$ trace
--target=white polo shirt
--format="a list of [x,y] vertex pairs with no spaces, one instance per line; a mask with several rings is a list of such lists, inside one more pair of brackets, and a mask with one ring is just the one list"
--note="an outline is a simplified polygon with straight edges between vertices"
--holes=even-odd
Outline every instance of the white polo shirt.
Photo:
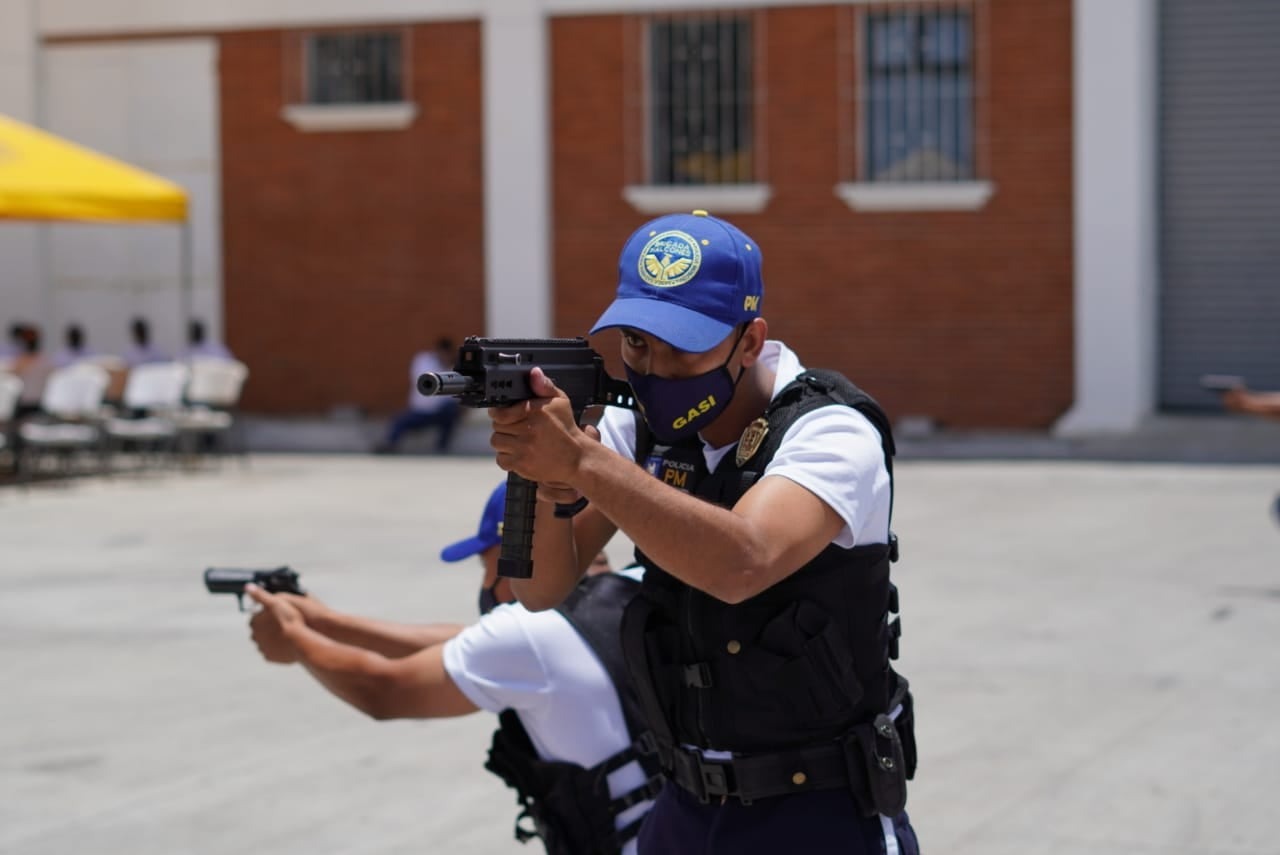
[[[631,745],[618,696],[602,663],[570,623],[556,611],[531,612],[516,603],[498,607],[444,644],[444,667],[461,692],[477,707],[495,713],[510,708],[517,713],[541,759],[574,763],[589,769]],[[632,762],[608,775],[610,794],[615,798],[644,784],[646,778],[638,763]],[[653,802],[647,801],[627,810],[616,819],[620,829],[647,812]],[[618,572],[636,580],[642,578],[642,567]],[[635,840],[624,849],[624,855],[635,855]]]

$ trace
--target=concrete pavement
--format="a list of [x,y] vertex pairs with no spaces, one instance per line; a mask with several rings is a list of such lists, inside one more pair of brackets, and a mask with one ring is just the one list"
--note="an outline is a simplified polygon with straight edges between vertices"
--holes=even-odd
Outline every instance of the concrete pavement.
[[[199,576],[205,565],[293,565],[311,591],[340,608],[401,620],[467,620],[473,617],[478,564],[441,565],[439,547],[473,532],[484,497],[501,474],[480,456],[384,458],[295,454],[252,456],[248,465],[0,490],[0,854],[151,853],[529,853],[510,839],[514,796],[480,767],[493,722],[485,715],[438,722],[370,722],[323,692],[302,670],[262,663],[231,598],[206,595]],[[1280,532],[1268,509],[1280,486],[1280,466],[905,460],[899,464],[895,527],[902,539],[903,668],[916,689],[922,762],[908,806],[930,855],[1083,855],[1102,851],[1194,855],[1270,855],[1280,851],[1280,822],[1271,806],[1280,778]],[[613,543],[614,562],[625,560],[628,544]]]

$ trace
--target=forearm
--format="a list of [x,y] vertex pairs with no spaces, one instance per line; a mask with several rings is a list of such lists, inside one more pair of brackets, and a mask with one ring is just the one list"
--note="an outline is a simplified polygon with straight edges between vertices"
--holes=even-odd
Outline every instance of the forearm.
[[459,624],[444,623],[420,625],[407,624],[385,621],[337,612],[330,612],[308,623],[314,630],[341,644],[356,647],[394,659],[410,655],[428,647],[443,643],[458,634],[464,627]]
[[584,450],[574,486],[590,499],[593,506],[633,540],[637,547],[668,573],[697,589],[728,602],[738,602],[756,587],[754,577],[763,575],[770,556],[756,529],[734,512],[692,496],[666,484],[607,449],[598,446]]
[[564,600],[581,578],[591,560],[604,546],[616,531],[616,526],[591,505],[569,520],[554,517],[554,503],[539,501],[535,520],[532,555],[534,566],[533,578],[522,580],[511,580],[512,589],[522,605],[534,612],[554,607]]
[[1280,418],[1280,392],[1261,392],[1259,393],[1250,393],[1245,400],[1245,407],[1247,411],[1260,415],[1276,418]]
[[581,577],[583,566],[579,560],[574,535],[574,523],[572,519],[562,519],[554,516],[554,503],[539,500],[536,507],[532,546],[533,576],[527,579],[511,579],[511,587],[518,600],[528,609],[535,611],[551,608],[563,601]]
[[384,718],[379,702],[382,694],[379,690],[379,675],[387,662],[385,658],[369,650],[344,644],[329,638],[304,624],[296,624],[285,630],[286,637],[295,647],[301,664],[333,695],[374,718]]

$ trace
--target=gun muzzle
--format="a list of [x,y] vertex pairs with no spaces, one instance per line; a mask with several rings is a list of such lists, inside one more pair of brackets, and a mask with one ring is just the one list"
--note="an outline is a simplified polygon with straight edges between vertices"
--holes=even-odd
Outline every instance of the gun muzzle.
[[457,395],[480,391],[482,385],[466,375],[456,372],[447,371],[445,372],[429,372],[421,374],[417,380],[417,389],[423,396]]
[[242,592],[245,585],[254,580],[254,570],[248,570],[225,568],[207,568],[204,573],[204,580],[207,591],[211,593],[227,593],[238,594]]

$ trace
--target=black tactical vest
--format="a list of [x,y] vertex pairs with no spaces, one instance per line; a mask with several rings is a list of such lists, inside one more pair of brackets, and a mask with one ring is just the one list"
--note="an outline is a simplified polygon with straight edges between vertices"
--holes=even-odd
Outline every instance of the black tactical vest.
[[[914,745],[910,732],[910,699],[905,682],[890,668],[898,637],[896,590],[889,582],[890,561],[896,559],[896,538],[890,542],[846,549],[831,545],[790,577],[739,605],[729,605],[679,582],[637,550],[637,559],[647,567],[641,595],[628,609],[623,628],[624,651],[669,775],[682,746],[781,757],[779,769],[792,769],[790,757],[813,747],[876,739],[857,732],[899,706],[898,724],[880,728],[887,742],[869,753],[849,749],[848,765],[897,766],[896,774],[910,776],[914,765]],[[731,453],[709,474],[698,443],[672,448],[650,447],[646,435],[637,438],[637,460],[657,476],[700,497],[731,508],[764,471],[791,423],[820,406],[849,405],[868,417],[878,430],[891,480],[894,448],[888,418],[873,400],[836,372],[808,371],[775,397],[765,414],[769,429],[755,454],[739,466]],[[735,784],[718,782],[718,777],[760,776],[755,798],[788,791],[785,779],[775,787],[769,762],[752,768],[706,770],[695,756],[693,768],[675,779],[701,796],[735,794]],[[801,788],[831,787],[855,773],[840,768],[839,751],[813,765],[829,775],[783,773]],[[891,783],[905,802],[905,782]],[[883,802],[892,808],[897,794]]]
[[[502,711],[485,767],[517,790],[517,800],[522,810],[516,821],[515,837],[522,842],[540,836],[550,855],[614,855],[639,832],[639,819],[618,830],[614,819],[633,806],[654,797],[662,787],[653,738],[642,722],[637,702],[629,686],[618,633],[623,611],[641,587],[632,579],[610,573],[586,578],[558,609],[598,656],[617,691],[632,745],[589,769],[571,763],[540,760],[520,719],[513,710]],[[644,785],[615,799],[609,795],[607,775],[635,760],[640,763],[647,779]]]

